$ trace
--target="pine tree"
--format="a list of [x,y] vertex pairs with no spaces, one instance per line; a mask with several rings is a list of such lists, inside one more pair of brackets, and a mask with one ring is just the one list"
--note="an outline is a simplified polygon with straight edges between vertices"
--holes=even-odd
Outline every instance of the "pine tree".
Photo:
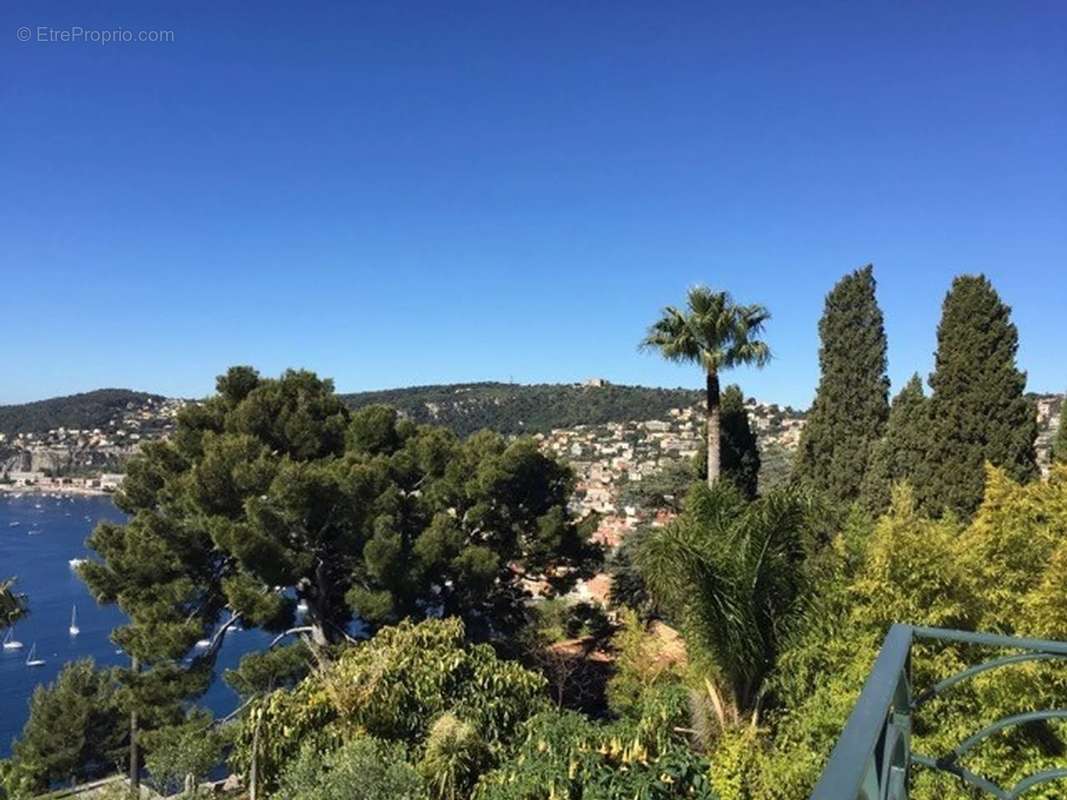
[[927,447],[929,402],[924,393],[921,379],[917,372],[893,400],[884,438],[875,446],[862,486],[861,495],[864,505],[871,511],[877,514],[884,512],[890,505],[892,485],[900,481],[914,482],[922,467]]
[[873,267],[869,265],[844,277],[826,297],[825,310],[819,325],[821,377],[814,404],[801,438],[796,475],[800,481],[825,492],[836,501],[849,502],[857,498],[873,448],[883,434],[889,413],[886,344],[882,313],[876,301]]
[[123,756],[124,746],[123,713],[120,707],[114,670],[96,669],[91,658],[68,663],[53,683],[37,687],[30,702],[30,715],[13,749],[14,766],[24,786],[41,793],[54,783],[73,783],[111,773]]
[[933,392],[930,404],[930,447],[915,489],[921,505],[929,514],[952,510],[967,517],[975,511],[983,496],[986,461],[1004,469],[1012,479],[1023,482],[1038,476],[1035,446],[1037,431],[1036,409],[1025,396],[1026,375],[1015,366],[1019,334],[1010,319],[1011,308],[1002,302],[989,280],[981,275],[956,277],[945,299],[939,326],[935,370],[929,379]]

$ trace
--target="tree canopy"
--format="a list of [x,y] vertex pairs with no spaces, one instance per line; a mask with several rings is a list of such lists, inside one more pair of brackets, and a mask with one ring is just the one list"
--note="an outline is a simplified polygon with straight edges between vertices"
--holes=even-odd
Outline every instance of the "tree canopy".
[[658,605],[680,626],[692,655],[704,664],[713,710],[723,728],[753,717],[758,712],[764,681],[775,665],[788,625],[800,611],[803,588],[803,563],[817,538],[806,497],[791,490],[778,490],[748,503],[735,488],[722,484],[709,489],[697,483],[688,497],[685,512],[666,527],[649,530],[638,554],[638,565]]
[[872,451],[882,435],[889,415],[887,365],[887,346],[883,316],[876,299],[873,267],[869,265],[843,277],[826,297],[824,312],[819,324],[821,344],[819,355],[821,374],[815,400],[801,437],[796,477],[840,502],[857,500]]
[[902,481],[914,482],[919,478],[929,445],[929,402],[924,393],[920,377],[916,373],[893,400],[885,435],[875,446],[862,485],[862,498],[866,507],[874,513],[884,512],[889,506],[892,485]]
[[1036,410],[1025,394],[1026,375],[1017,368],[1018,332],[1010,319],[1011,309],[1003,303],[988,279],[981,275],[956,277],[943,303],[934,371],[929,379],[933,392],[930,402],[929,444],[924,466],[914,485],[922,508],[938,513],[949,509],[963,515],[973,514],[982,500],[986,462],[1002,468],[1016,480],[1025,481],[1038,476],[1035,447],[1037,432]]
[[26,613],[25,597],[14,591],[14,579],[0,580],[0,630],[6,629]]
[[721,471],[720,372],[749,364],[760,368],[769,362],[771,355],[767,343],[759,338],[771,314],[759,304],[745,305],[737,304],[728,292],[697,285],[689,289],[685,311],[670,305],[663,309],[661,317],[651,325],[641,344],[641,348],[657,352],[668,361],[697,364],[706,376],[706,420],[707,482],[709,486],[718,480]]
[[124,708],[115,671],[97,670],[91,659],[84,659],[67,664],[52,684],[36,687],[30,703],[30,714],[19,738],[14,744],[12,767],[4,782],[13,794],[38,794],[54,784],[70,784],[112,773],[125,754]]
[[1058,430],[1053,444],[1052,453],[1052,463],[1067,464],[1067,402],[1064,402],[1061,407]]
[[574,581],[598,556],[566,509],[573,478],[566,468],[540,453],[533,442],[484,432],[462,441],[449,432],[404,421],[391,409],[374,406],[351,415],[327,382],[308,372],[288,371],[279,379],[265,379],[249,368],[238,367],[219,378],[217,395],[182,411],[173,438],[147,447],[131,465],[117,503],[132,516],[127,525],[103,524],[89,540],[104,560],[83,565],[85,578],[100,600],[119,603],[132,620],[114,636],[125,649],[146,659],[180,657],[211,630],[225,610],[240,616],[243,623],[281,631],[293,625],[297,601],[307,604],[307,620],[320,642],[340,640],[354,614],[372,626],[434,611],[460,615],[488,633],[512,623],[521,606],[524,580],[542,578],[561,589]]

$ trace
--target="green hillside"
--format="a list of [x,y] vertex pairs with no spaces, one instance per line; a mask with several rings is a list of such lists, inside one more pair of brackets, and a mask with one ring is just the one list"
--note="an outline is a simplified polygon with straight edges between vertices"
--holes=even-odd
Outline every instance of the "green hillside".
[[702,391],[680,388],[672,389],[617,385],[589,386],[569,384],[548,384],[526,385],[487,382],[479,383],[424,386],[347,394],[342,397],[350,407],[357,408],[372,404],[385,404],[396,408],[415,421],[448,426],[462,436],[486,427],[506,434],[546,432],[556,428],[663,417],[670,409],[689,405],[702,401]]
[[0,432],[8,435],[31,432],[38,433],[61,427],[71,429],[91,429],[105,426],[125,409],[130,402],[139,406],[147,400],[164,400],[162,396],[122,389],[101,389],[89,392],[43,400],[24,404],[0,406]]

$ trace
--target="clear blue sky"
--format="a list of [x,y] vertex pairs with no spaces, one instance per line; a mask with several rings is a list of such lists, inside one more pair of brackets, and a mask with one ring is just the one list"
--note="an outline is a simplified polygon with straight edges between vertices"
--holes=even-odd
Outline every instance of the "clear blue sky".
[[[737,374],[747,392],[767,400],[806,406],[818,381],[816,326],[826,291],[846,270],[874,261],[890,340],[890,372],[895,388],[913,371],[930,371],[940,302],[954,273],[985,271],[1012,307],[1022,337],[1020,360],[1035,391],[1067,389],[1064,312],[1067,305],[1067,4],[1062,2],[578,3],[55,3],[7,1],[0,10],[0,305],[4,341],[0,402],[17,402],[104,386],[125,386],[185,396],[205,394],[227,364],[250,362],[269,374],[302,365],[334,377],[341,390],[472,380],[569,381],[591,376],[651,385],[700,385],[699,374],[637,352],[635,345],[661,305],[679,300],[694,281],[729,288],[741,301],[765,303],[775,315],[767,334],[777,358],[767,370]],[[36,42],[38,28],[171,30],[173,43]],[[18,42],[18,27],[31,27],[34,40]]]

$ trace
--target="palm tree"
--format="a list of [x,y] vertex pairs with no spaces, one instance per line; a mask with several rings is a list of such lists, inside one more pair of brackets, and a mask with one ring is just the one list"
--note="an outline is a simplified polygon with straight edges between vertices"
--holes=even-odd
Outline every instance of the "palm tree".
[[8,627],[20,618],[25,612],[25,596],[15,593],[13,587],[14,579],[0,581],[0,630]]
[[656,350],[667,360],[700,364],[706,375],[706,431],[708,456],[707,482],[709,487],[714,485],[720,474],[720,372],[742,365],[764,366],[771,358],[768,345],[757,338],[771,314],[761,305],[736,305],[727,291],[717,292],[699,284],[689,290],[685,312],[673,306],[666,307],[661,318],[652,325],[641,345],[642,349]]
[[756,725],[767,678],[777,662],[789,629],[803,614],[804,585],[802,563],[815,537],[811,500],[793,489],[776,489],[749,503],[728,481],[709,488],[697,483],[686,500],[686,511],[664,528],[649,528],[638,549],[637,564],[657,607],[683,632],[695,676],[703,680],[715,720],[721,731],[746,721]]

